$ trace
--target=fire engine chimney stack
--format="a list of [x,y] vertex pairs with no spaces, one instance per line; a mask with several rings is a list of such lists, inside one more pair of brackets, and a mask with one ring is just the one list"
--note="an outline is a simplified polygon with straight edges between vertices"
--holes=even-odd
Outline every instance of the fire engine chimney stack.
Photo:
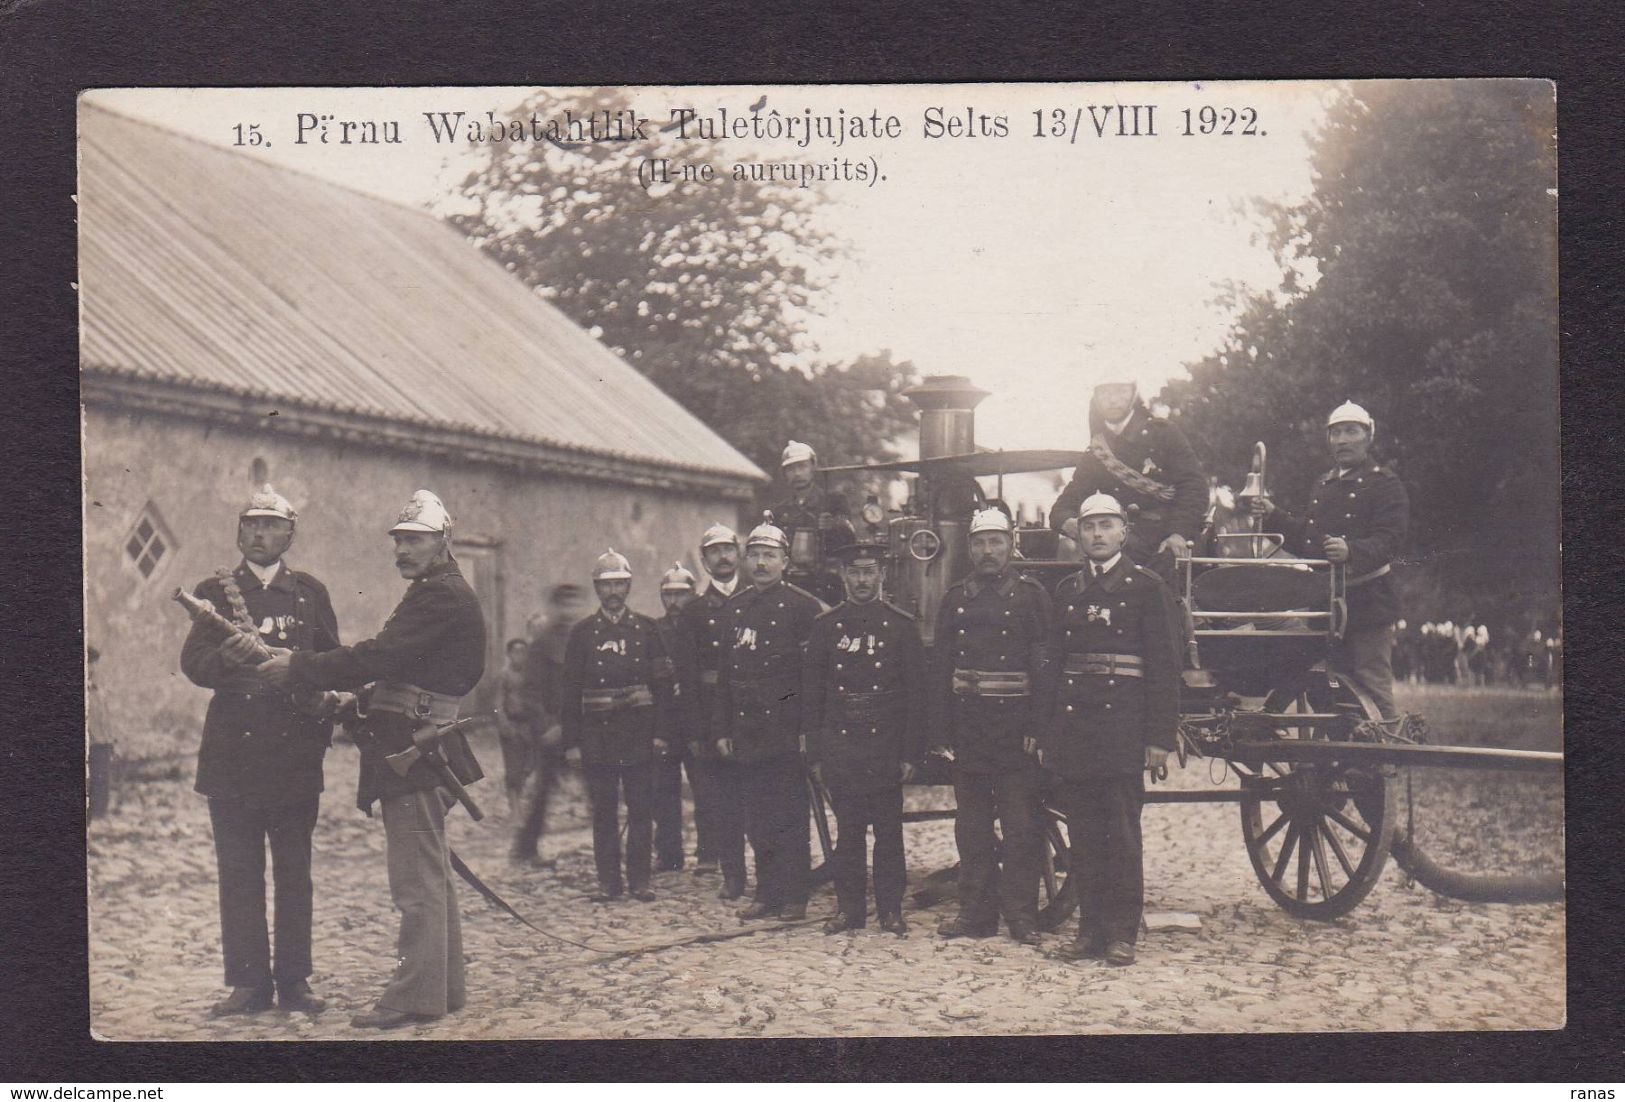
[[926,376],[921,383],[902,392],[922,410],[919,431],[919,459],[930,459],[948,455],[966,454],[975,450],[974,407],[990,393],[975,386],[965,376],[951,375]]

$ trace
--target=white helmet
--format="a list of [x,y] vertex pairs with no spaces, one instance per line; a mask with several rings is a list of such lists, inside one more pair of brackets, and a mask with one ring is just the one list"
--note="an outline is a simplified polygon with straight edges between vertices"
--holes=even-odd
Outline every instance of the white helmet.
[[1125,518],[1124,510],[1118,500],[1114,497],[1105,493],[1097,492],[1084,499],[1076,519],[1081,520],[1094,516],[1116,516],[1120,518]]
[[708,547],[721,544],[732,544],[738,547],[739,541],[738,535],[732,528],[720,523],[715,523],[705,531],[700,542],[701,551]]
[[453,525],[453,519],[442,502],[433,492],[421,489],[414,492],[407,504],[401,510],[390,532],[408,531],[446,534]]
[[628,559],[610,547],[605,553],[599,556],[594,565],[592,572],[592,581],[632,579],[631,567]]
[[669,591],[694,590],[696,586],[695,576],[678,561],[674,566],[663,575],[659,587],[661,591]]
[[1362,425],[1374,436],[1375,426],[1373,418],[1363,407],[1351,401],[1347,401],[1331,412],[1326,423],[1327,429],[1339,423],[1354,423]]
[[808,444],[791,440],[783,450],[781,457],[781,467],[804,461],[816,463],[816,454],[813,448]]
[[297,514],[288,500],[276,492],[268,482],[254,493],[247,504],[239,515],[240,519],[250,517],[274,517],[296,522]]
[[1012,534],[1012,526],[1010,518],[999,508],[988,507],[973,512],[969,528],[969,534],[974,535],[980,532],[993,531]]

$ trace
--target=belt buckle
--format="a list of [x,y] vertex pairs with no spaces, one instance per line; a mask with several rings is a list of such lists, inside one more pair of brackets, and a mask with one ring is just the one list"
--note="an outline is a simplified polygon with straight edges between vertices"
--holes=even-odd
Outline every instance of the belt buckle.
[[433,695],[428,692],[419,692],[413,713],[415,718],[428,718],[432,715]]

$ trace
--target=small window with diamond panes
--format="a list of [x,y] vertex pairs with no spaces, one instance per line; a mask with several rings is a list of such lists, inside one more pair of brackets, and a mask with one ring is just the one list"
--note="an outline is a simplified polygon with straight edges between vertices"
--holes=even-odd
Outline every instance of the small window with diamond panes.
[[160,564],[174,551],[174,540],[160,519],[154,506],[150,502],[142,513],[124,546],[126,556],[143,578],[150,578],[158,571]]

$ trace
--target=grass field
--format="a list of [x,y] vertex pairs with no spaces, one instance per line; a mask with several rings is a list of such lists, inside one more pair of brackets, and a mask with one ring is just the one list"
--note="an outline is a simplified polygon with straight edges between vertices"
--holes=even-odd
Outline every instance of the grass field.
[[[1413,769],[1408,780],[1418,843],[1438,862],[1467,871],[1505,873],[1540,871],[1563,861],[1563,784],[1561,775],[1532,775],[1484,770]],[[1405,686],[1397,693],[1400,710],[1422,714],[1428,722],[1430,743],[1548,751],[1563,749],[1562,700],[1559,694],[1505,689],[1459,690],[1453,688]],[[1399,778],[1402,797],[1407,788],[1407,777]]]

